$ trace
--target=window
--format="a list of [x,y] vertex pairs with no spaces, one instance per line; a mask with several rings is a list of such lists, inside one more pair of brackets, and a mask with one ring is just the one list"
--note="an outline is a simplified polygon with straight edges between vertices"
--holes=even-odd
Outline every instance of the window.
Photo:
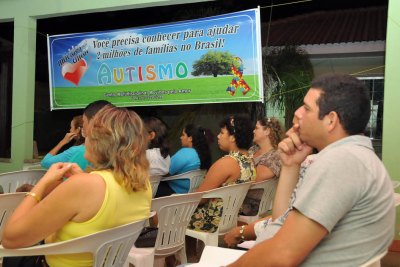
[[0,158],[11,158],[11,131],[12,109],[12,87],[13,65],[13,46],[14,22],[6,22],[4,23],[0,23]]
[[381,158],[382,135],[383,117],[384,90],[384,77],[363,77],[358,79],[363,81],[370,91],[371,107],[371,114],[369,122],[367,126],[366,133],[371,139],[373,143],[375,151],[380,158]]

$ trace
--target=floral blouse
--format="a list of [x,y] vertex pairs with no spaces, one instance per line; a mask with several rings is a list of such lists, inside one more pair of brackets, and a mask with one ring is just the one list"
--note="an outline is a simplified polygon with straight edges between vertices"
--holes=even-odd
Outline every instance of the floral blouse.
[[[272,179],[278,179],[280,174],[281,168],[281,161],[277,149],[272,149],[265,153],[254,158],[254,154],[260,149],[258,145],[254,145],[249,150],[249,154],[253,159],[255,166],[262,165],[266,167],[272,171],[275,175]],[[245,199],[241,209],[241,214],[248,216],[252,216],[256,215],[259,209],[259,205],[264,189],[255,189],[249,191]]]
[[[222,213],[223,207],[223,202],[220,198],[216,198],[199,205],[192,216],[191,220],[189,224],[188,228],[197,231],[214,232],[217,230]],[[242,154],[238,152],[231,152],[224,157],[231,157],[236,160],[240,168],[241,175],[236,181],[232,181],[228,183],[224,183],[220,186],[225,186],[247,182],[255,180],[256,174],[255,168],[251,157]]]

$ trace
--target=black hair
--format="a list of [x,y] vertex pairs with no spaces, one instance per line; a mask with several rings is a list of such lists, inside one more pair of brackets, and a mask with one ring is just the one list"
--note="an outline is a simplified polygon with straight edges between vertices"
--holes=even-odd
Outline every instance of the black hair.
[[166,158],[169,154],[170,150],[168,141],[167,140],[167,128],[166,124],[159,119],[155,117],[147,117],[143,119],[144,123],[148,132],[153,132],[155,133],[155,137],[151,140],[150,140],[148,148],[150,149],[155,148],[160,148],[160,152],[163,157]]
[[228,117],[220,122],[220,128],[226,128],[230,135],[233,135],[235,138],[237,147],[241,149],[249,149],[252,144],[253,138],[253,134],[254,124],[248,116],[242,115],[233,115]]
[[95,114],[105,106],[108,105],[112,105],[109,101],[105,100],[98,100],[89,104],[85,107],[83,111],[83,115],[86,116],[89,121],[93,118]]
[[321,94],[316,104],[319,106],[319,119],[321,119],[330,112],[333,111],[337,113],[341,124],[348,135],[360,134],[364,132],[370,117],[371,110],[370,105],[369,90],[361,81],[356,78],[349,75],[339,74],[322,75],[312,81],[311,88],[320,90]]
[[189,124],[185,126],[184,131],[187,135],[188,137],[192,137],[192,145],[193,147],[196,151],[199,156],[200,160],[200,169],[208,169],[211,165],[211,154],[209,146],[209,142],[207,137],[208,133],[208,130],[200,126],[192,124]]

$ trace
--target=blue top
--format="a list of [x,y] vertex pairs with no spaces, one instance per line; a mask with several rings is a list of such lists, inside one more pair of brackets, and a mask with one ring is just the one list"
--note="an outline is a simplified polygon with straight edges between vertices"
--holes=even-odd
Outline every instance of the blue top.
[[[195,149],[193,148],[184,147],[175,153],[171,158],[171,162],[169,172],[172,175],[179,174],[190,171],[200,169],[200,159]],[[167,181],[172,190],[179,194],[184,193],[188,193],[190,185],[189,179],[181,179],[173,181]]]
[[88,162],[83,156],[85,152],[85,148],[83,144],[78,146],[73,146],[63,152],[56,155],[46,154],[46,155],[41,162],[41,166],[46,169],[50,168],[52,164],[59,162],[68,162],[77,163],[83,171],[84,170],[85,170],[88,164]]

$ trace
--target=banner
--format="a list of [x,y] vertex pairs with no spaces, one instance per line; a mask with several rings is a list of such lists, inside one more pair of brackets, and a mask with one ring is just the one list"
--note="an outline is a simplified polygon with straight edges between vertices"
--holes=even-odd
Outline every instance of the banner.
[[246,102],[263,101],[259,9],[253,9],[234,13],[188,21],[136,28],[97,32],[48,36],[51,109],[61,109],[82,108],[95,100],[104,99],[118,106],[142,106],[188,104],[231,102]]

